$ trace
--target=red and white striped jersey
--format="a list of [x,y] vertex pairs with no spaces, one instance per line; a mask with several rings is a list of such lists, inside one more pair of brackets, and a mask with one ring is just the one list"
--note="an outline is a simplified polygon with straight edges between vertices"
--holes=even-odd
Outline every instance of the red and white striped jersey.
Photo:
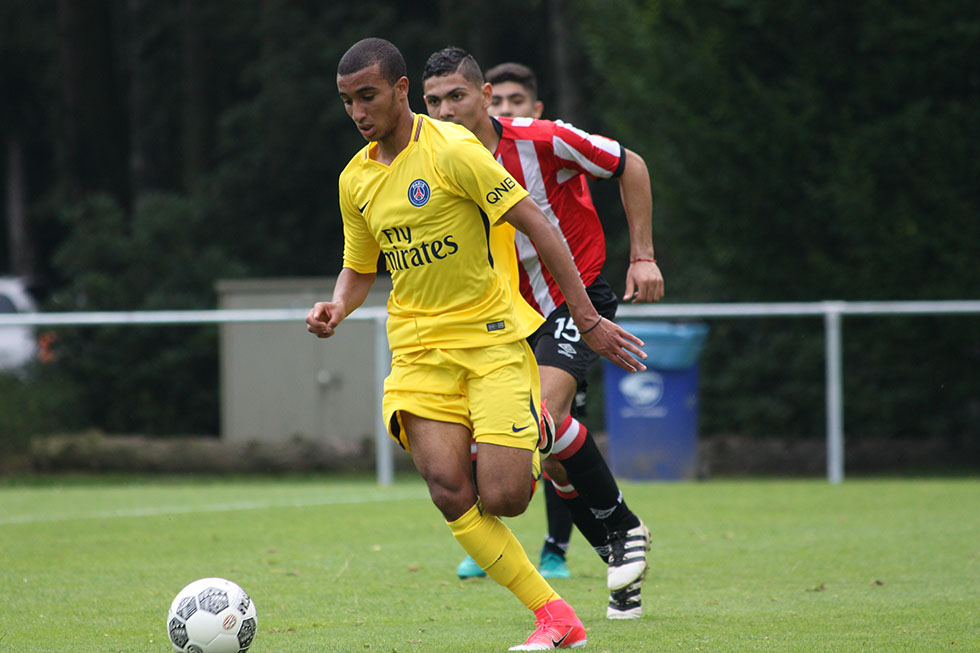
[[[548,219],[559,228],[568,246],[584,284],[589,286],[600,273],[605,260],[605,242],[603,230],[589,192],[586,177],[609,178],[621,175],[625,160],[624,150],[618,142],[601,136],[587,133],[561,121],[536,120],[529,118],[494,118],[494,125],[501,137],[494,156],[526,190]],[[547,316],[565,301],[562,293],[542,262],[532,242],[518,231],[516,242],[520,271],[520,291],[524,298],[543,315]]]

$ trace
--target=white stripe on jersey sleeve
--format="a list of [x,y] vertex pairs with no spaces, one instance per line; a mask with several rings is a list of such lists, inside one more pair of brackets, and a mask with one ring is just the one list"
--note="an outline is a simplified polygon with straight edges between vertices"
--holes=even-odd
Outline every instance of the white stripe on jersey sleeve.
[[[562,159],[575,162],[590,175],[597,178],[610,178],[615,170],[609,170],[595,163],[581,152],[568,143],[560,137],[556,135],[553,139],[552,146],[557,156]],[[571,169],[563,169],[563,171],[568,170],[574,173],[579,171]],[[569,174],[565,179],[575,175]]]
[[[594,163],[588,155],[577,149],[568,141],[556,134],[552,140],[552,146],[556,156],[562,159],[575,162],[590,175],[597,178],[610,178],[616,171],[605,168]],[[623,155],[621,146],[618,142],[599,135],[590,134],[561,121],[556,121],[555,124],[562,129],[567,130],[587,141],[591,146],[608,153],[618,158]],[[563,183],[573,176],[577,171],[573,169],[566,169],[559,172],[558,179],[559,183]]]
[[575,127],[575,126],[560,120],[556,120],[555,124],[561,127],[569,130],[592,143],[594,146],[618,157],[621,155],[621,145],[616,141],[601,135],[591,134]]

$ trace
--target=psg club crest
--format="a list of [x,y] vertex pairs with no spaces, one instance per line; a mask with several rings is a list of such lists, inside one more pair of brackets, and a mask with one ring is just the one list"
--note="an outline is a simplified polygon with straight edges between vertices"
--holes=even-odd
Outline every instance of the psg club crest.
[[416,207],[420,207],[426,204],[430,198],[431,192],[429,186],[425,180],[421,179],[417,179],[410,184],[408,192],[408,197],[411,204]]

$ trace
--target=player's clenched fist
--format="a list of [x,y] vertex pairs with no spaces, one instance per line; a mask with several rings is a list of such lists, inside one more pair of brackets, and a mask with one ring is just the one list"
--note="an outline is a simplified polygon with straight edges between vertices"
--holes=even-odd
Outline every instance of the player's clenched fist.
[[307,326],[307,330],[320,338],[328,338],[335,334],[335,329],[344,318],[345,315],[340,304],[332,302],[317,302],[308,314],[306,320]]

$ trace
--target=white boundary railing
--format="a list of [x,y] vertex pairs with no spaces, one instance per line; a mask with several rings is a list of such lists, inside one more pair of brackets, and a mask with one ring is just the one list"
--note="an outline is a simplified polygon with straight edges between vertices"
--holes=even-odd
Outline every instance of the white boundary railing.
[[827,301],[807,303],[747,303],[623,305],[617,311],[617,318],[714,318],[823,316],[825,331],[825,379],[826,415],[827,479],[832,484],[842,483],[844,476],[843,366],[842,361],[842,316],[965,314],[980,313],[980,300],[951,300],[941,301],[850,302],[842,301]]
[[[648,304],[619,306],[617,318],[669,318],[812,317],[823,316],[825,332],[825,366],[827,479],[832,484],[842,483],[844,477],[844,432],[843,411],[842,316],[965,314],[980,314],[980,300],[950,300],[942,301],[852,302],[840,301],[769,303]],[[224,310],[32,313],[0,314],[0,326],[61,326],[150,325],[291,322],[304,323],[308,309],[239,309]],[[388,373],[388,351],[384,325],[387,314],[383,307],[362,307],[346,319],[354,321],[375,321],[377,325],[375,342],[376,446],[376,472],[379,485],[387,486],[392,483],[394,474],[393,445],[388,435],[380,411],[383,381]]]

